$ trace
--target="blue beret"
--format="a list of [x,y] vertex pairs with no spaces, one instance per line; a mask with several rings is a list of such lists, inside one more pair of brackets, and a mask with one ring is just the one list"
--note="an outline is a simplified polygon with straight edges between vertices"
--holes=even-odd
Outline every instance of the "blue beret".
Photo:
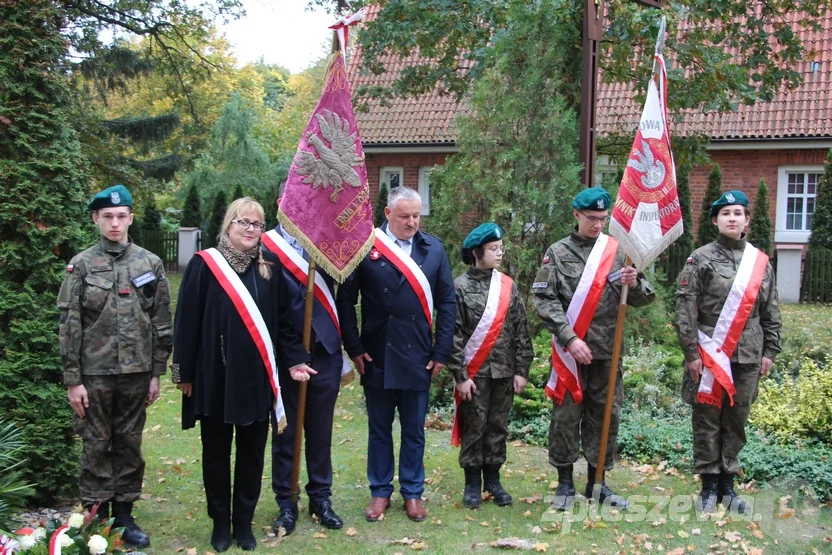
[[596,210],[601,211],[611,209],[611,197],[607,191],[600,187],[584,188],[572,201],[573,208],[577,210]]
[[503,237],[503,231],[500,226],[492,222],[487,222],[480,225],[470,232],[463,242],[463,248],[469,249],[478,247],[490,242],[501,240]]
[[104,208],[115,207],[121,207],[123,206],[132,208],[133,204],[132,196],[126,187],[122,185],[115,185],[104,190],[95,195],[87,208],[92,211],[96,211]]
[[737,190],[732,190],[722,194],[718,200],[713,203],[710,212],[710,217],[713,217],[717,215],[722,207],[733,205],[740,205],[746,208],[748,207],[749,203],[747,196],[741,191]]

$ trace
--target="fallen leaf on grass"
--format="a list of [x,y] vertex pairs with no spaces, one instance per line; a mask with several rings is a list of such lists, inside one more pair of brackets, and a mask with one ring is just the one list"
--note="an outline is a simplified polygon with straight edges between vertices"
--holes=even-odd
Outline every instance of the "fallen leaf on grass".
[[537,542],[534,546],[534,550],[537,552],[546,552],[548,549],[549,545],[550,544],[546,543]]
[[158,431],[161,427],[161,425],[159,424],[155,424],[151,429],[152,432]]
[[313,539],[323,539],[327,537],[325,533],[323,532],[318,532],[314,534],[313,535]]
[[742,538],[741,534],[737,532],[733,531],[727,531],[724,536],[725,539],[732,543],[735,543],[741,540]]
[[662,517],[661,517],[656,521],[652,522],[652,526],[657,527],[662,525],[666,523],[666,519]]
[[535,534],[540,534],[542,533],[542,529],[538,526],[534,526],[531,530],[532,533]]
[[146,501],[151,499],[151,494],[146,493],[142,493],[139,498]]
[[407,537],[405,537],[398,540],[392,540],[389,544],[396,545],[409,545],[413,544],[416,540],[415,539],[411,539]]
[[418,542],[415,542],[410,546],[412,550],[423,550],[427,547],[425,543],[421,541],[416,541]]
[[520,502],[523,503],[529,504],[533,504],[541,500],[542,500],[542,495],[539,493],[536,494],[529,497],[524,497],[519,499]]
[[187,548],[185,551],[186,555],[197,555],[198,553],[198,552],[196,548]]
[[667,555],[684,555],[685,551],[685,548],[677,548],[671,550],[667,552]]
[[357,534],[357,530],[356,529],[351,527],[352,528],[348,528],[345,533],[346,535],[351,537],[356,535]]
[[530,542],[526,540],[522,540],[514,537],[502,538],[490,543],[490,546],[496,548],[508,549],[523,550],[530,550],[534,548],[534,545]]
[[468,515],[464,515],[466,516],[464,517],[466,521],[474,521],[474,518]]
[[700,535],[701,533],[701,529],[695,528],[696,529],[692,529],[691,532],[692,535]]
[[490,525],[491,524],[487,521],[483,521],[479,524],[483,527],[489,527]]
[[679,530],[677,533],[677,535],[681,538],[686,539],[690,537],[690,534],[688,533],[683,530]]

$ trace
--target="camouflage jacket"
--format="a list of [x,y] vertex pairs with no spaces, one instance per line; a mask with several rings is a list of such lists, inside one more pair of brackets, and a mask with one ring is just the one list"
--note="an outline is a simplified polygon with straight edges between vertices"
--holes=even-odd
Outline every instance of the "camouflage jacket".
[[[680,274],[677,281],[675,325],[680,344],[687,360],[695,360],[700,358],[697,347],[697,329],[701,329],[707,336],[712,336],[715,325],[735,278],[746,244],[744,239],[736,240],[720,234],[717,240],[694,251]],[[765,273],[756,301],[731,360],[740,363],[758,364],[763,356],[773,359],[781,349],[780,333],[781,319],[773,269],[770,263],[766,267]]]
[[154,254],[133,244],[119,245],[102,238],[100,242],[75,256],[71,261],[58,296],[57,304],[60,311],[59,339],[64,368],[64,384],[69,385],[81,384],[81,375],[105,375],[150,372],[156,377],[166,373],[166,361],[172,350],[172,331],[170,307],[170,292],[162,261]]
[[[536,277],[532,288],[534,308],[542,319],[544,326],[552,332],[560,345],[567,346],[576,336],[566,317],[566,312],[582,275],[587,259],[595,244],[595,239],[588,239],[573,231],[571,235],[551,245],[546,251],[541,268]],[[624,267],[625,257],[623,249],[619,247],[599,303],[584,339],[590,349],[595,360],[608,360],[612,358],[613,341],[621,293],[620,270]],[[637,286],[629,288],[627,302],[628,306],[643,306],[651,303],[655,298],[655,291],[643,275],[639,274]]]
[[[525,307],[517,286],[513,282],[510,302],[507,315],[500,334],[488,357],[478,372],[477,377],[506,378],[518,375],[527,378],[530,366],[534,356]],[[472,266],[455,280],[456,300],[457,304],[456,321],[452,355],[448,363],[448,368],[452,373],[457,384],[468,380],[468,371],[464,361],[463,350],[483,315],[489,291],[492,271],[483,271]]]

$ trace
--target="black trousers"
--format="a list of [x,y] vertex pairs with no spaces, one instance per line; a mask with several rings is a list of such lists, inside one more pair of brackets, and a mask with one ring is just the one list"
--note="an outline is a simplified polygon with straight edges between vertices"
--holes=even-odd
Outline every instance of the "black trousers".
[[[261,489],[261,479],[264,466],[264,455],[269,426],[269,420],[265,420],[247,425],[239,425],[227,424],[220,418],[204,417],[200,420],[201,439],[203,448],[202,465],[209,517],[215,520],[233,520],[235,526],[251,524]],[[236,455],[234,470],[233,513],[232,508],[231,473],[231,453],[232,439],[235,439]]]
[[[305,489],[310,501],[316,504],[331,498],[332,474],[331,449],[334,411],[340,387],[340,375],[342,360],[341,353],[329,354],[318,342],[312,357],[312,367],[319,373],[311,376],[307,384],[306,408],[304,425],[305,453],[308,481]],[[277,434],[277,426],[273,424],[272,443],[272,486],[278,506],[287,507],[291,505],[291,475],[293,466],[298,398],[298,383],[290,377],[288,370],[280,372],[281,394],[286,414],[287,424],[282,434]]]

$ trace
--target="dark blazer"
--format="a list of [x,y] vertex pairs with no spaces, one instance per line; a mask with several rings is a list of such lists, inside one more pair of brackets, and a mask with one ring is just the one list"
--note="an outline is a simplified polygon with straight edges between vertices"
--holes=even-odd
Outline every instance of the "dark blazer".
[[[374,260],[372,256],[365,257],[356,270],[339,289],[337,299],[344,345],[349,356],[354,357],[368,352],[374,362],[365,362],[365,373],[361,380],[362,385],[418,391],[430,389],[430,371],[425,368],[430,360],[445,364],[449,360],[452,351],[456,309],[454,284],[449,262],[441,241],[435,237],[420,231],[413,238],[411,257],[426,275],[432,290],[435,311],[434,320],[435,333],[433,337],[416,294],[402,273],[382,255]],[[360,292],[361,298],[362,325],[360,333],[355,309]],[[386,230],[386,222],[381,229]]]
[[[206,416],[213,416],[231,424],[245,425],[268,418],[273,404],[273,395],[262,359],[236,308],[202,258],[194,255],[187,267],[180,288],[174,328],[174,380],[178,383],[193,383],[192,397],[183,397],[182,428],[194,427],[196,419]],[[273,263],[271,280],[260,277],[257,260],[239,277],[253,297],[270,332],[278,365],[286,368],[309,361],[309,356],[291,322],[288,311],[288,296],[282,266],[275,255],[264,252],[264,258]]]
[[[318,339],[329,354],[341,354],[341,338],[336,327],[329,314],[318,299],[314,297],[313,310],[313,340]],[[283,271],[288,297],[289,310],[294,327],[298,334],[302,335],[306,293],[306,283],[300,283],[289,270],[284,267]],[[331,293],[334,298],[334,281],[326,272],[320,271]],[[308,255],[304,249],[303,258],[308,261]],[[280,226],[275,228],[277,232],[282,234],[282,230]]]

